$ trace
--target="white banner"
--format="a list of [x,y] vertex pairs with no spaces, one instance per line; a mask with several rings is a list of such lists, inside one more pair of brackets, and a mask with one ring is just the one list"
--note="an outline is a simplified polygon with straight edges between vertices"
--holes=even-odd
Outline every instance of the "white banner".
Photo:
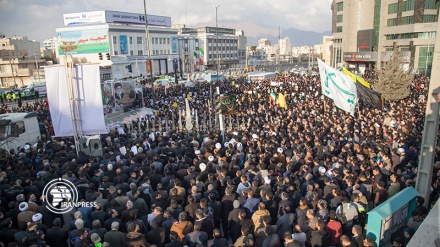
[[[106,18],[106,22],[109,23],[117,23],[134,24],[145,25],[145,15],[143,14],[133,13],[114,11],[110,11],[106,10],[105,12]],[[171,17],[164,16],[148,15],[147,16],[148,25],[154,26],[158,26],[171,27]]]
[[64,24],[65,26],[74,25],[94,24],[99,23],[104,23],[106,22],[105,17],[105,11],[93,11],[91,12],[85,12],[75,13],[63,14]]
[[[117,23],[132,24],[145,25],[145,16],[144,14],[113,11],[106,10],[104,11],[99,11],[83,12],[63,14],[64,25],[68,26],[75,25],[93,24],[104,23]],[[171,27],[171,17],[165,16],[147,15],[148,25],[154,26],[158,26]]]
[[65,72],[70,73],[71,70],[66,70],[65,66],[55,66],[45,67],[47,90],[47,96],[49,103],[51,116],[56,137],[57,136],[73,136],[74,134],[91,135],[108,133],[105,126],[104,118],[101,89],[100,85],[99,64],[85,64],[83,65],[76,65],[74,71],[74,77],[76,78],[75,85],[72,97],[77,99],[78,108],[80,119],[80,127],[83,133],[78,133],[77,128],[74,128],[72,118],[72,111],[69,99],[70,99],[69,92],[73,88],[67,82],[68,76]]
[[332,67],[326,64],[318,58],[318,63],[319,67],[322,91],[323,95],[324,95],[332,99],[337,107],[349,113],[354,117],[355,108],[357,101],[357,93],[356,86],[351,79],[346,76],[343,72],[339,71]]

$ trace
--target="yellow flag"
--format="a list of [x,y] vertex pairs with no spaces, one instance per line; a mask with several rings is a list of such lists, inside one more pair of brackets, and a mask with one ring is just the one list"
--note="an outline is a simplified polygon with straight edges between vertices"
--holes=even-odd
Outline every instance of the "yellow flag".
[[207,102],[208,106],[209,108],[210,106],[210,102],[209,98]]
[[190,100],[190,94],[188,92],[187,97],[187,99]]
[[356,83],[357,83],[357,81],[363,85],[364,86],[368,88],[371,88],[371,85],[361,77],[356,75],[352,73],[346,69],[344,68],[346,67],[342,67],[342,72],[352,79],[353,82]]
[[178,106],[177,102],[174,102],[173,105],[176,109]]
[[279,93],[278,96],[278,102],[280,107],[286,109],[287,109],[287,105],[286,103],[285,96],[281,93]]
[[232,81],[232,86],[234,86],[235,85],[235,81]]
[[243,102],[244,101],[244,97],[242,95],[241,101]]

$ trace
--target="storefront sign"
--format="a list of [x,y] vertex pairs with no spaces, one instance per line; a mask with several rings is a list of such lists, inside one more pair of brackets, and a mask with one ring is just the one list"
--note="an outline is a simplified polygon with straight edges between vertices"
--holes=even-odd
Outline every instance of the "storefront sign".
[[343,55],[343,60],[347,62],[373,62],[377,61],[377,53],[375,52],[344,52]]

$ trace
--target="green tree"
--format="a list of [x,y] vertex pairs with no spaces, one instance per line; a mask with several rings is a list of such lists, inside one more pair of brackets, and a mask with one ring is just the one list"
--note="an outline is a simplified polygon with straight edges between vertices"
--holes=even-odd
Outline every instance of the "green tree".
[[252,56],[253,56],[255,51],[257,50],[257,46],[253,45],[254,46],[250,46],[250,50],[252,51]]
[[410,72],[411,72],[411,68],[406,71],[401,67],[400,57],[398,52],[394,51],[390,59],[381,71],[378,71],[379,79],[378,83],[374,84],[374,90],[375,90],[381,93],[383,97],[387,100],[395,101],[400,100],[405,98],[409,95],[410,85],[411,81],[413,77]]

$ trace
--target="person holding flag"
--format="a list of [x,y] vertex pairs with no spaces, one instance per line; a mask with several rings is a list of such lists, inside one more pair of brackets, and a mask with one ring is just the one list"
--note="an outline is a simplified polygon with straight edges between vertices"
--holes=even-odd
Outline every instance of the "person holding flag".
[[323,95],[332,99],[337,107],[349,113],[354,117],[355,107],[358,99],[356,87],[349,77],[340,71],[324,63],[322,60],[318,59],[322,91]]
[[367,82],[361,77],[353,74],[346,69],[347,68],[342,67],[342,72],[349,77],[356,86],[358,96],[361,101],[366,104],[379,109],[382,110],[384,106],[383,105],[383,101],[382,95],[378,92],[371,89],[371,85]]
[[278,105],[278,99],[276,93],[272,90],[270,90],[270,100],[274,105]]

